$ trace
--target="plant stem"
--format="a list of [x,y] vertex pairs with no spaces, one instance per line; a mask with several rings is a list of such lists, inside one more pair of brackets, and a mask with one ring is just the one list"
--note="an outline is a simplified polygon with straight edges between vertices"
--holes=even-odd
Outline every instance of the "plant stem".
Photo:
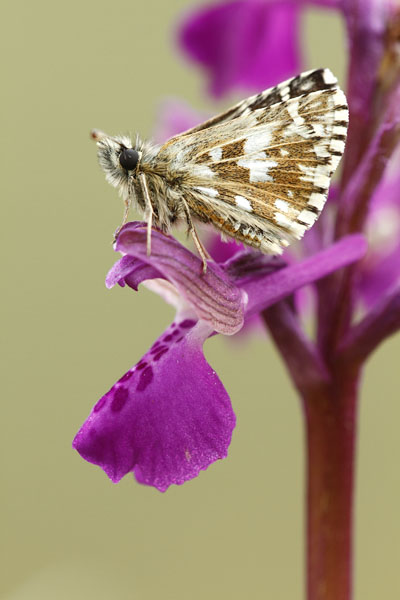
[[307,455],[307,600],[352,600],[352,523],[355,449],[357,416],[357,395],[359,372],[340,369],[331,382],[303,397],[303,403],[306,427]]
[[305,336],[289,302],[280,302],[263,312],[263,318],[278,348],[295,385],[302,399],[305,422],[307,481],[307,571],[307,600],[352,600],[352,522],[355,450],[357,427],[357,412],[358,386],[361,372],[360,363],[350,355],[340,351],[334,355],[327,368],[312,341]]

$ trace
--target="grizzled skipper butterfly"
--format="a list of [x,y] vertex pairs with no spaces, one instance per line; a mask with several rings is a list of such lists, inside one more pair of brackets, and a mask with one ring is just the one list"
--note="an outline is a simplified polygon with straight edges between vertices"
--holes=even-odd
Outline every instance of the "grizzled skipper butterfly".
[[150,255],[152,223],[166,233],[176,221],[185,221],[206,269],[208,255],[198,236],[193,223],[195,219],[211,224],[223,233],[265,253],[280,254],[293,239],[299,239],[316,221],[325,203],[331,178],[344,151],[348,121],[348,109],[345,95],[337,85],[337,80],[327,68],[307,72],[236,104],[225,112],[171,139],[161,146],[155,146],[137,139],[134,144],[127,136],[109,136],[97,130],[92,131],[92,137],[97,141],[99,162],[109,182],[120,191],[125,203],[124,225],[132,203],[147,216],[147,250]]

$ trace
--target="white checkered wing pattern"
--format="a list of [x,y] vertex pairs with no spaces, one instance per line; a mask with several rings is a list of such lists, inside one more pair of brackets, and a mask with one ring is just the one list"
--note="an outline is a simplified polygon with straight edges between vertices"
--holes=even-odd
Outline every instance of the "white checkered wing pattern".
[[348,109],[345,96],[329,71],[321,70],[305,74],[243,102],[224,114],[232,116],[225,118],[219,117],[167,142],[160,152],[175,174],[181,175],[185,197],[192,213],[205,223],[210,221],[224,233],[268,253],[279,254],[294,239],[299,239],[316,221],[326,201],[331,177],[337,166],[344,151],[348,121]]

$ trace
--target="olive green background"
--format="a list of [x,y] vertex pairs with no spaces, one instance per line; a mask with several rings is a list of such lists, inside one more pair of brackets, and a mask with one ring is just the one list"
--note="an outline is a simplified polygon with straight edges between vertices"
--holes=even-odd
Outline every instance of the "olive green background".
[[[174,27],[190,4],[184,0],[129,2],[39,0],[34,2],[3,2],[1,21],[1,185],[2,229],[3,377],[1,451],[1,594],[6,600],[89,599],[251,599],[300,600],[303,596],[303,461],[302,418],[298,400],[278,355],[263,332],[244,340],[215,338],[207,343],[206,354],[230,393],[238,421],[228,459],[213,465],[195,480],[162,493],[136,484],[130,475],[114,486],[100,469],[83,461],[71,448],[72,438],[98,398],[142,355],[172,318],[171,310],[149,292],[104,288],[104,276],[116,257],[111,246],[112,233],[121,220],[122,203],[100,173],[88,131],[95,126],[112,133],[135,129],[145,136],[153,132],[162,99],[172,96],[185,99],[197,109],[213,111],[220,107],[205,99],[203,75],[185,62],[174,46]],[[362,391],[356,509],[356,599],[400,598],[400,482],[398,425],[400,417],[398,361],[400,338],[388,341],[369,363]],[[307,66],[329,66],[343,78],[345,70],[345,39],[339,19],[321,12],[306,15]]]

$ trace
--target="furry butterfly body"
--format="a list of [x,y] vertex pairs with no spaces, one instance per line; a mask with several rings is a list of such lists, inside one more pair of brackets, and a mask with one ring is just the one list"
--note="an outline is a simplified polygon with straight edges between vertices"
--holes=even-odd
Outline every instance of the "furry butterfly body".
[[207,256],[194,227],[194,220],[212,224],[223,233],[267,253],[278,254],[294,239],[300,239],[317,219],[326,201],[331,177],[344,151],[348,121],[348,110],[345,96],[331,72],[327,68],[308,72],[241,102],[225,112],[194,128],[174,137],[160,147],[138,140],[134,143],[126,136],[111,137],[95,130],[92,135],[97,140],[99,161],[108,181],[119,190],[126,204],[125,221],[132,201],[146,215],[148,226],[148,247],[150,251],[151,224],[168,233],[175,222],[185,220],[205,265]]

